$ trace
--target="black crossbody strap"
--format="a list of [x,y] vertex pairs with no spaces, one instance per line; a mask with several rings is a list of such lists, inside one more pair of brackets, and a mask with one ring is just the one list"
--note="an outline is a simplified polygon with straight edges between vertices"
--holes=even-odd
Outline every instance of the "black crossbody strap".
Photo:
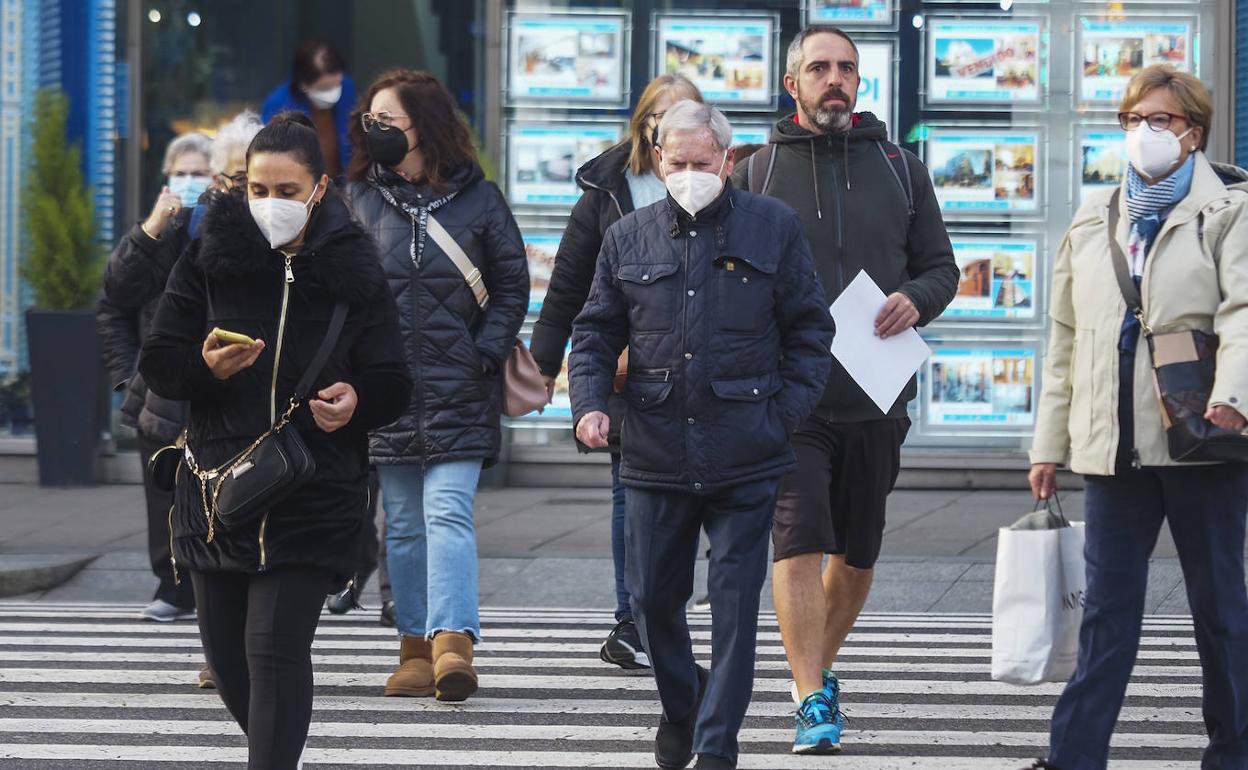
[[347,303],[341,301],[336,303],[325,335],[314,357],[296,387],[294,399],[301,402],[305,398],[328,361],[344,327],[348,309]]
[[1142,298],[1139,290],[1131,276],[1128,261],[1117,239],[1117,234],[1120,217],[1119,206],[1121,194],[1121,187],[1113,192],[1109,204],[1108,221],[1111,255],[1116,277],[1120,290],[1129,310],[1138,318],[1143,318]]

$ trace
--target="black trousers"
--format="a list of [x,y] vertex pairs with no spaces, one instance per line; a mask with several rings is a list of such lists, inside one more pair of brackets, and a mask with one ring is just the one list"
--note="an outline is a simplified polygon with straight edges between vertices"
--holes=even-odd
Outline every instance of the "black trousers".
[[368,489],[372,503],[371,514],[366,520],[365,525],[361,532],[359,558],[355,575],[348,579],[348,582],[335,590],[343,590],[354,583],[358,595],[362,593],[368,581],[374,572],[378,573],[380,597],[382,603],[393,600],[393,594],[389,577],[385,540],[384,509],[381,503],[379,478],[375,467],[370,467],[368,478]]
[[695,564],[701,529],[705,528],[710,544],[708,587],[712,618],[710,675],[696,720],[693,751],[720,757],[735,765],[738,758],[738,734],[752,695],[760,593],[767,574],[768,548],[779,478],[746,483],[705,495],[634,487],[626,487],[626,571],[634,618],[650,658],[664,712],[670,720],[682,720],[690,715],[698,697],[698,680],[685,607],[692,593]]
[[182,581],[180,585],[175,581],[170,560],[170,550],[171,542],[169,520],[170,509],[173,504],[173,492],[159,489],[153,485],[147,469],[149,457],[166,444],[141,435],[137,438],[142,469],[147,518],[148,552],[152,571],[159,581],[154,597],[179,607],[189,609],[195,607],[194,593],[190,581]]
[[203,647],[220,695],[229,711],[248,737],[249,770],[295,770],[304,747],[312,714],[313,686],[311,647],[325,595],[331,585],[331,572],[319,568],[291,566],[256,574],[190,571],[198,605],[198,621]]

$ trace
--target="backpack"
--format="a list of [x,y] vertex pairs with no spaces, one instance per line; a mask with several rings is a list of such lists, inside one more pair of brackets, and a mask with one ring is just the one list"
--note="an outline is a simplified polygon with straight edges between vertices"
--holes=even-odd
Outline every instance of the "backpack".
[[[913,223],[915,214],[911,173],[903,151],[897,145],[885,140],[877,140],[875,144],[886,161],[892,175],[904,193],[907,203],[908,222]],[[750,192],[758,194],[766,194],[773,174],[776,156],[775,143],[769,143],[749,157],[747,162],[746,175],[747,186]],[[765,155],[766,172],[760,179],[755,172],[755,166],[760,163],[759,157]]]

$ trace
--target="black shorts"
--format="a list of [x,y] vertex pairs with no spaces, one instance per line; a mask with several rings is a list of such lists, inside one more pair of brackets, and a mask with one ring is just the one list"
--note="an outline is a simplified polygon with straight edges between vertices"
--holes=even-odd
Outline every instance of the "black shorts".
[[808,553],[843,554],[849,567],[871,569],[879,556],[885,524],[886,499],[894,487],[900,468],[900,449],[911,423],[905,418],[834,424],[813,416],[802,424],[791,440],[798,459],[798,470],[783,479],[773,525],[774,561]]

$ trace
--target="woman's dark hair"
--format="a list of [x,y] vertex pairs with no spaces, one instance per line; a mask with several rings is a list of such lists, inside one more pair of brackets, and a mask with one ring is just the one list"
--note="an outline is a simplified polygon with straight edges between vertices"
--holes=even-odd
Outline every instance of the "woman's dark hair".
[[323,39],[309,39],[300,43],[295,51],[290,87],[293,95],[301,97],[305,85],[314,82],[326,74],[334,74],[344,72],[346,68],[346,63],[342,56],[332,43]]
[[352,114],[348,128],[349,136],[354,148],[348,171],[348,179],[363,180],[372,164],[367,147],[360,117],[369,110],[376,93],[394,88],[399,102],[411,120],[424,161],[424,173],[432,188],[440,188],[444,180],[457,170],[476,162],[476,154],[469,129],[449,92],[437,78],[427,72],[399,69],[382,74],[363,95]]
[[292,155],[309,170],[315,180],[319,181],[326,169],[326,165],[317,132],[310,118],[303,113],[296,111],[285,111],[274,116],[256,135],[248,147],[246,155],[247,164],[249,167],[253,155],[259,153],[283,153]]

